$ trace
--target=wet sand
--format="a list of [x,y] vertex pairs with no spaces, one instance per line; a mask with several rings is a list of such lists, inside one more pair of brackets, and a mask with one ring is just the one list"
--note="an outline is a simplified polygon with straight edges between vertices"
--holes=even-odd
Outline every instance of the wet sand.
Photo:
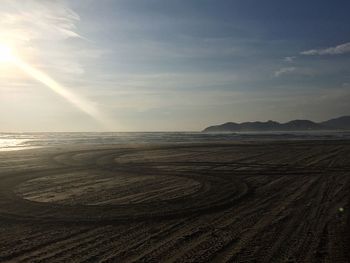
[[350,262],[349,234],[350,166],[350,141],[334,141],[299,141],[175,144],[152,145],[94,146],[44,148],[13,152],[0,152],[0,262]]

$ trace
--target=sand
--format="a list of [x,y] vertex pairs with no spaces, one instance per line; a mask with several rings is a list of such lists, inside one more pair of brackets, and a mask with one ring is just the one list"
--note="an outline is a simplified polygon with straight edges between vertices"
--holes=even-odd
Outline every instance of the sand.
[[183,144],[103,146],[69,146],[0,153],[0,262],[350,262],[349,234],[350,166],[350,141],[277,141],[271,142],[211,143]]

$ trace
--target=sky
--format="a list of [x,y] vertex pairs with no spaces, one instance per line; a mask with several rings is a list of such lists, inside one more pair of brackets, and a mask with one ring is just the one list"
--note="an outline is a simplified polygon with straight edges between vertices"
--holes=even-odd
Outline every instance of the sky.
[[227,122],[260,121],[274,120],[283,122],[295,119],[308,119],[319,121],[350,114],[350,0],[310,0],[306,1],[256,0],[76,0],[69,1],[43,0],[0,0],[0,46],[8,47],[20,62],[0,61],[0,132],[53,131],[199,131],[210,125]]

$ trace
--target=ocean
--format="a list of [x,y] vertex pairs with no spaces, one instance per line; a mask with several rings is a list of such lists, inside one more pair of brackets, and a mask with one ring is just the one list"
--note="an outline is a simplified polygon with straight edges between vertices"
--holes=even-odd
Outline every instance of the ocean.
[[100,145],[135,143],[151,144],[156,143],[194,143],[207,142],[240,141],[269,140],[329,140],[350,139],[350,132],[318,131],[308,131],[306,132],[258,132],[222,133],[181,132],[104,132],[100,133],[88,132],[54,132],[32,133],[0,133],[0,151],[5,151],[20,150],[41,147],[72,145],[89,145],[93,144]]

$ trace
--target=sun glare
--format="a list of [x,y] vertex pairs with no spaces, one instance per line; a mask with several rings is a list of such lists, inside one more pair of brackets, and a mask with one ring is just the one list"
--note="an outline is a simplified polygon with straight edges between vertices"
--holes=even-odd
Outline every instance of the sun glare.
[[13,52],[12,48],[6,45],[2,44],[0,44],[0,62],[5,62],[12,61],[14,58]]
[[92,105],[92,103],[81,98],[77,95],[73,93],[67,88],[57,82],[48,75],[27,63],[14,53],[13,49],[10,46],[0,43],[0,63],[8,62],[12,63],[33,78],[38,81],[45,85],[53,91],[64,98],[72,104],[96,120],[103,124],[103,126],[108,127],[111,122],[101,115],[99,111]]

